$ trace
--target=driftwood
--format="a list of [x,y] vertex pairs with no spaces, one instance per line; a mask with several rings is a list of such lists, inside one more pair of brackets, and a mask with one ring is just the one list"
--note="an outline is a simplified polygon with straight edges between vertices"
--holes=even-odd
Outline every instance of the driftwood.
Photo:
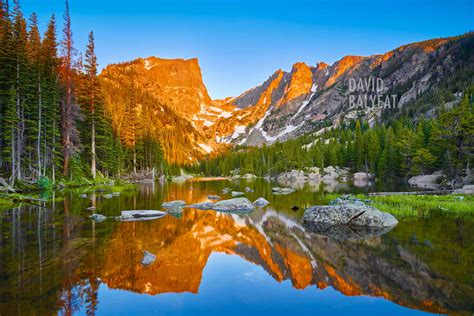
[[11,192],[15,192],[15,189],[10,186],[4,179],[0,177],[0,186],[1,186],[7,191]]
[[450,194],[454,191],[452,190],[437,190],[433,191],[420,191],[400,192],[376,192],[368,193],[368,196],[381,196],[402,195],[441,195]]

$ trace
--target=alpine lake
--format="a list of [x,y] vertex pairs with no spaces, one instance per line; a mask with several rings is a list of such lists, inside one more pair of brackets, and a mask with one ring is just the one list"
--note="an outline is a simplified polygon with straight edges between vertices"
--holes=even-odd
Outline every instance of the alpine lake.
[[[72,189],[54,192],[54,202],[23,205],[0,212],[0,315],[201,315],[306,315],[325,314],[336,315],[473,314],[474,307],[474,217],[432,211],[426,216],[396,216],[400,223],[384,235],[354,240],[342,240],[317,234],[305,227],[302,219],[306,206],[325,204],[334,193],[362,193],[378,188],[301,184],[294,193],[283,195],[272,194],[272,187],[281,185],[264,179],[246,180],[223,180],[195,179],[191,181],[160,183],[134,186]],[[233,214],[186,208],[179,214],[170,214],[155,220],[123,222],[113,218],[125,210],[160,210],[164,201],[183,200],[188,204],[209,201],[208,195],[217,195],[228,200],[232,195],[222,193],[225,187],[242,191],[251,202],[262,196],[271,203],[248,214]],[[145,250],[156,258],[150,265],[142,264]],[[93,213],[105,215],[108,219],[96,223],[88,217]],[[251,188],[255,192],[245,192],[245,187]],[[111,198],[105,195],[120,191]],[[96,211],[86,210],[95,205]]]

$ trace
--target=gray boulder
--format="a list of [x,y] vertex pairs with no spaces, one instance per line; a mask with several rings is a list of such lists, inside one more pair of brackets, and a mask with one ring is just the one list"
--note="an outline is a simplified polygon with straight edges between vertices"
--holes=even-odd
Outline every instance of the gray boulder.
[[95,206],[91,206],[91,207],[86,208],[86,210],[91,211],[97,210],[96,209],[96,207]]
[[179,207],[182,207],[186,205],[186,202],[182,200],[175,200],[173,201],[163,202],[161,206],[162,208],[167,209]]
[[142,265],[145,266],[151,265],[156,259],[156,255],[153,254],[147,251],[144,251],[144,255],[141,262]]
[[254,190],[248,187],[246,187],[245,190],[245,192],[250,192],[248,193],[254,192]]
[[189,208],[193,208],[203,210],[211,210],[213,208],[214,204],[215,203],[209,202],[204,202],[200,203],[192,204],[185,207]]
[[103,196],[105,199],[109,199],[113,198],[113,195],[111,194],[107,194]]
[[232,190],[231,195],[234,196],[244,195],[244,193],[242,192],[237,191],[233,191]]
[[260,207],[264,207],[270,203],[270,202],[265,199],[262,197],[261,197],[257,199],[254,203],[255,206]]
[[444,177],[443,173],[441,171],[437,171],[430,175],[423,175],[415,176],[409,179],[408,182],[410,186],[421,188],[432,189],[434,190],[439,188],[438,182]]
[[93,214],[88,217],[90,218],[96,222],[98,222],[98,223],[103,221],[107,219],[107,217],[103,215],[99,214]]
[[303,218],[305,223],[313,232],[334,237],[341,239],[353,239],[358,236],[364,238],[384,233],[398,224],[397,219],[390,214],[380,211],[374,207],[366,205],[365,203],[356,199],[352,200],[337,199],[332,203],[335,205],[319,206],[310,207],[306,210]]
[[254,205],[246,198],[236,198],[232,199],[224,200],[218,202],[213,205],[212,210],[224,212],[237,213],[245,213],[250,212],[254,210]]
[[208,195],[208,199],[213,200],[217,200],[221,199],[221,197],[217,195]]
[[144,221],[158,219],[163,217],[168,214],[167,213],[162,211],[154,210],[131,210],[127,211],[123,211],[121,212],[121,216],[117,217],[118,220],[125,221]]
[[358,172],[353,174],[353,179],[354,181],[361,180],[368,180],[373,178],[373,175],[369,173],[363,172]]
[[457,189],[452,193],[457,194],[463,194],[470,195],[474,194],[474,185],[464,185],[462,188],[458,189]]
[[233,190],[230,188],[225,188],[222,190],[223,194],[227,194],[231,192]]

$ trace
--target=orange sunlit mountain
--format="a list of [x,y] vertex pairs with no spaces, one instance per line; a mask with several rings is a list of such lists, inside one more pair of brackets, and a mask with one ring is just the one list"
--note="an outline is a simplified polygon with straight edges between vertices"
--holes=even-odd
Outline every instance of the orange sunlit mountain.
[[[406,45],[384,54],[366,57],[347,56],[331,65],[320,62],[314,67],[299,62],[294,64],[290,72],[278,70],[261,85],[246,91],[239,96],[218,100],[211,99],[203,82],[198,60],[166,59],[152,57],[107,66],[101,74],[107,109],[111,116],[114,128],[125,144],[132,146],[145,131],[161,141],[168,161],[183,164],[193,163],[208,155],[214,155],[228,148],[231,144],[258,145],[287,139],[320,129],[324,121],[336,125],[354,117],[356,113],[348,108],[346,93],[349,77],[384,77],[384,93],[396,91],[400,96],[400,106],[418,98],[422,93],[457,69],[470,66],[473,62],[460,52],[474,42],[474,36],[470,33],[463,36],[445,39],[438,39]],[[380,120],[381,114],[381,110],[365,112],[370,123]]]

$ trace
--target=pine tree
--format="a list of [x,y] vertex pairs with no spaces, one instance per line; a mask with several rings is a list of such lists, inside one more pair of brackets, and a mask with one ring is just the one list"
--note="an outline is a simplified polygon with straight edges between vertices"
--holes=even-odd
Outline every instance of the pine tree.
[[66,0],[65,7],[62,49],[63,53],[61,69],[61,76],[64,93],[62,100],[61,111],[61,129],[63,152],[63,175],[68,175],[70,159],[79,152],[81,147],[77,122],[81,119],[80,109],[75,99],[74,90],[74,71],[73,67],[74,61],[73,59],[75,51],[74,50],[68,0]]

